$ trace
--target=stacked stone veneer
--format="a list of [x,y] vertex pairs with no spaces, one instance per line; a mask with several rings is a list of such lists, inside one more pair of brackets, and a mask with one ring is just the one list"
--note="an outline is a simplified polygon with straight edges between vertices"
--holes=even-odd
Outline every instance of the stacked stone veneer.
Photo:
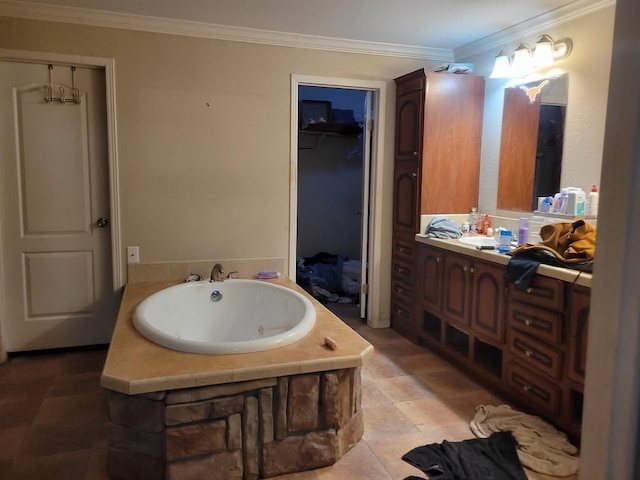
[[112,479],[248,480],[313,469],[333,464],[361,438],[364,426],[361,408],[360,367],[340,370],[135,395],[109,392],[109,413],[113,426],[109,452],[109,474]]

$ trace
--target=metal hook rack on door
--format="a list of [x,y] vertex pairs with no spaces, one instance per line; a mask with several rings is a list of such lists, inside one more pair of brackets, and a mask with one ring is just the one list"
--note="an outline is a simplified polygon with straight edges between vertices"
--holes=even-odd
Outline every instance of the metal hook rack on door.
[[64,104],[68,103],[79,104],[81,103],[80,93],[79,89],[75,85],[75,73],[76,67],[74,66],[70,67],[71,71],[72,85],[70,89],[71,93],[71,97],[67,97],[65,93],[65,89],[69,89],[69,87],[59,86],[59,96],[54,98],[53,94],[54,88],[52,78],[52,74],[54,67],[52,64],[48,64],[49,76],[49,84],[43,86],[44,94],[44,99],[46,103],[57,103]]

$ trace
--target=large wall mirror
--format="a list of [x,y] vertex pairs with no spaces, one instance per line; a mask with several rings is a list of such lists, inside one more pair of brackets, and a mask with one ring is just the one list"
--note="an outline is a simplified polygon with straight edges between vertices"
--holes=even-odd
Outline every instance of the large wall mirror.
[[559,191],[562,165],[562,155],[568,92],[568,73],[557,77],[543,79],[505,89],[504,99],[498,186],[497,208],[504,210],[529,211],[537,209],[537,197],[553,195]]

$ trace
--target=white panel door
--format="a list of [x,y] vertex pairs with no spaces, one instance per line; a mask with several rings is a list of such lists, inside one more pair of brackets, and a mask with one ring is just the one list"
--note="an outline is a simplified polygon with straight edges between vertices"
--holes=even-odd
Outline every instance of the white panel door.
[[3,304],[3,334],[7,352],[108,343],[113,330],[116,300],[113,288],[109,226],[109,189],[104,70],[77,67],[73,75],[81,103],[45,102],[45,96],[73,98],[71,67],[55,66],[51,72],[54,84],[51,92],[45,92],[43,85],[49,85],[49,69],[47,65],[0,61],[0,174],[1,262],[5,296]]

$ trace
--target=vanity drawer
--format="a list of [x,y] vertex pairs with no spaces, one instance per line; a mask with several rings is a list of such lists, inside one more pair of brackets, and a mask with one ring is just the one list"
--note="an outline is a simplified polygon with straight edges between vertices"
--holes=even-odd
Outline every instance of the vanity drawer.
[[415,272],[416,272],[415,264],[405,261],[398,257],[394,257],[392,263],[392,276],[401,281],[409,284],[414,285],[416,280]]
[[563,315],[559,313],[542,309],[522,303],[514,302],[509,302],[507,310],[507,322],[510,327],[524,332],[547,342],[557,344],[562,341]]
[[416,242],[410,242],[395,238],[393,240],[393,255],[395,258],[402,259],[409,262],[413,261],[417,246]]
[[414,335],[413,320],[413,311],[409,306],[399,301],[392,299],[390,320],[392,328],[404,336],[411,339]]
[[564,308],[564,282],[560,280],[540,275],[535,275],[527,290],[518,290],[513,283],[509,283],[509,298],[513,301],[521,302],[547,309],[562,312]]
[[552,414],[558,414],[560,406],[561,389],[556,385],[539,377],[527,369],[514,362],[510,362],[507,367],[507,383],[511,389],[515,391],[525,404],[530,402],[531,404]]
[[509,330],[508,343],[510,352],[527,364],[534,370],[548,375],[555,378],[560,378],[562,371],[562,353],[554,348],[547,345],[527,335],[521,334],[514,330]]
[[399,281],[395,278],[392,277],[391,286],[392,297],[397,298],[398,301],[408,304],[408,305],[412,305],[415,299],[415,288],[413,284],[409,284]]

